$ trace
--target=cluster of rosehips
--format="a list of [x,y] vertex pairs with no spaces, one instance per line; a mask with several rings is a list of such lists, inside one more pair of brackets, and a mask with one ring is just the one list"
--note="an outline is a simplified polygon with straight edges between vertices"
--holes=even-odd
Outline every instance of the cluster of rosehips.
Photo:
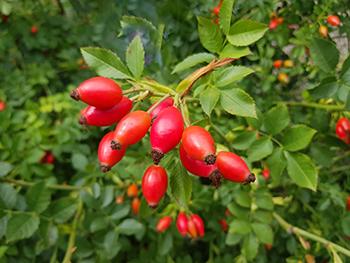
[[[327,17],[327,23],[332,26],[337,27],[340,25],[340,18],[338,16],[334,15],[331,15]],[[328,37],[328,30],[327,26],[323,25],[320,25],[319,30],[320,35],[325,38]]]
[[106,134],[99,143],[98,156],[102,172],[108,171],[123,158],[128,147],[140,141],[150,129],[150,141],[152,148],[151,154],[154,164],[147,168],[142,179],[142,192],[149,206],[156,207],[166,192],[168,183],[167,172],[159,163],[164,155],[173,149],[180,143],[180,159],[184,167],[194,175],[210,178],[215,186],[219,186],[222,177],[228,180],[241,183],[247,183],[255,181],[255,176],[251,174],[247,165],[241,157],[231,152],[219,152],[216,156],[216,148],[215,143],[210,133],[200,126],[190,126],[184,129],[184,122],[181,112],[174,104],[174,100],[168,97],[163,99],[151,106],[147,112],[139,110],[131,112],[132,101],[123,95],[120,86],[110,79],[103,77],[94,77],[83,82],[76,89],[71,92],[71,97],[90,105],[81,111],[80,123],[85,125],[108,126],[117,123],[115,130]]
[[[275,69],[279,69],[283,67],[286,68],[291,68],[294,66],[294,62],[293,61],[289,59],[285,60],[278,59],[273,62],[273,66]],[[288,84],[290,80],[289,81],[289,76],[284,72],[279,72],[277,78],[282,84]]]

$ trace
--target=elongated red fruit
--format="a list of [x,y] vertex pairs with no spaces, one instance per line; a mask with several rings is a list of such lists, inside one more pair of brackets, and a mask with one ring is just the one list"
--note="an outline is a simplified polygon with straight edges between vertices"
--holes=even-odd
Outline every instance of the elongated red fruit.
[[161,233],[166,231],[170,226],[172,221],[172,218],[169,216],[164,216],[166,217],[162,217],[158,222],[156,226],[156,228],[157,232]]
[[208,165],[203,161],[193,159],[190,157],[188,155],[185,151],[182,144],[180,146],[179,154],[182,165],[184,166],[186,170],[193,174],[197,176],[209,178],[214,186],[217,187],[220,185],[221,175],[218,169],[216,164],[210,165]]
[[189,216],[188,221],[188,231],[187,231],[190,237],[193,238],[197,238],[198,234],[195,223],[194,222],[191,216],[190,218]]
[[[150,113],[152,120],[156,118],[159,114],[160,112],[169,107],[173,105],[174,103],[174,102],[173,98],[169,97],[162,101],[158,106],[153,109]],[[150,108],[152,108],[153,104]]]
[[252,174],[251,174],[249,169],[244,160],[239,156],[233,153],[229,152],[219,152],[217,156],[216,164],[220,172],[225,179],[235,182],[242,183],[247,183],[254,182],[256,177]]
[[183,212],[179,212],[176,222],[176,226],[179,233],[184,237],[186,236],[188,229],[188,220],[186,214]]
[[327,20],[328,24],[329,24],[336,27],[340,25],[340,20],[338,16],[334,15],[331,15],[327,17]]
[[81,83],[76,89],[71,92],[71,97],[76,100],[80,100],[86,103],[99,109],[109,109],[111,108],[121,101],[122,97],[122,91],[119,85],[111,79],[103,77],[93,77]]
[[114,132],[108,132],[102,139],[99,144],[98,151],[98,158],[100,163],[100,167],[102,172],[106,172],[108,171],[116,164],[122,159],[125,154],[126,148],[122,148],[124,149],[118,151],[116,150],[112,150],[110,146],[112,140],[114,135]]
[[141,140],[146,134],[151,124],[151,120],[150,116],[147,112],[143,111],[135,111],[129,113],[120,120],[115,129],[114,137],[111,143],[111,148],[115,150],[119,150],[123,147],[134,144]]
[[205,231],[204,223],[202,219],[199,215],[195,214],[193,214],[192,213],[191,218],[195,226],[199,237],[204,237]]
[[98,126],[110,126],[116,123],[128,113],[129,113],[132,107],[132,101],[128,98],[124,96],[120,102],[111,108],[107,110],[101,110],[93,106],[88,106],[81,111],[81,116],[78,122],[83,125]]
[[168,179],[167,174],[164,168],[160,166],[156,165],[150,165],[152,166],[148,167],[143,176],[142,181],[142,192],[149,206],[153,208],[156,208],[158,204],[166,192],[168,183]]
[[342,117],[337,121],[336,128],[336,133],[339,139],[343,140],[346,144],[350,144],[350,122],[348,118]]
[[215,143],[210,133],[203,128],[199,126],[190,126],[184,130],[182,137],[182,144],[185,151],[190,157],[194,159],[203,161],[209,165],[215,163],[216,158],[215,154],[216,150]]
[[157,117],[152,125],[150,132],[150,140],[152,148],[152,152],[151,153],[154,164],[158,164],[165,154],[177,146],[181,139],[184,128],[184,123],[181,112],[175,107],[171,106],[163,110]]

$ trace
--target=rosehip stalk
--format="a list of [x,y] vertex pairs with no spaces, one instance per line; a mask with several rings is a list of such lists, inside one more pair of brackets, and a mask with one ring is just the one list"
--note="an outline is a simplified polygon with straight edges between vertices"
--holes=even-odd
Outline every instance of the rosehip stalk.
[[151,153],[154,164],[158,164],[165,154],[177,146],[181,139],[184,128],[184,122],[180,111],[176,107],[171,106],[163,110],[157,117],[152,125],[150,132],[150,140],[152,148],[152,152]]
[[112,150],[110,146],[111,142],[113,138],[114,134],[113,132],[108,132],[102,139],[99,144],[98,151],[98,158],[100,163],[100,167],[101,171],[105,173],[106,172],[108,171],[123,158],[125,154],[126,148],[124,148],[120,151]]
[[[165,109],[169,107],[173,106],[174,102],[173,98],[170,97],[163,100],[163,101],[158,104],[155,108],[150,111],[150,115],[153,121],[164,109]],[[152,104],[150,108],[151,109],[157,102],[153,104]]]
[[182,144],[184,149],[188,156],[194,159],[203,161],[209,165],[215,163],[216,157],[215,155],[216,149],[215,143],[210,133],[203,128],[199,126],[190,126],[184,130],[182,137]]
[[253,182],[255,181],[255,177],[250,171],[244,160],[239,156],[233,153],[229,152],[219,152],[217,156],[217,160],[216,163],[219,170],[223,177],[228,180],[239,183],[248,183]]
[[121,101],[117,104],[111,108],[107,110],[101,110],[93,106],[89,106],[82,110],[80,119],[79,123],[83,125],[100,126],[110,126],[116,123],[121,119],[127,114],[129,113],[132,107],[132,102],[128,97],[123,97]]
[[76,89],[71,92],[71,97],[76,100],[80,100],[88,104],[97,108],[106,110],[111,108],[121,101],[122,97],[122,91],[119,85],[111,79],[103,77],[93,77],[81,83]]
[[130,113],[123,117],[117,125],[114,132],[114,137],[111,143],[111,149],[119,150],[123,147],[134,144],[141,140],[146,134],[151,124],[151,120],[150,116],[147,112],[141,111],[135,111]]
[[148,204],[151,208],[156,208],[158,204],[165,194],[166,193],[168,181],[167,174],[164,168],[160,166],[154,165],[150,165],[152,166],[148,167],[143,176],[142,181],[142,192]]
[[156,226],[156,228],[157,232],[161,233],[166,231],[170,226],[172,221],[172,218],[168,216],[164,216],[166,217],[162,217],[158,222]]
[[188,220],[186,214],[183,212],[179,212],[176,222],[176,226],[179,233],[184,237],[186,236],[188,229]]

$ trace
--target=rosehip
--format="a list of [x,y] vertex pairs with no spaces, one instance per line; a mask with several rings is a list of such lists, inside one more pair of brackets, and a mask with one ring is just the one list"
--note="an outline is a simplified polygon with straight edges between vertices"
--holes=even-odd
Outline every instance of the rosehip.
[[283,64],[283,61],[281,60],[275,60],[273,63],[273,67],[277,69],[281,68]]
[[38,29],[37,26],[33,25],[31,28],[31,30],[30,30],[33,35],[38,33]]
[[148,204],[151,208],[156,208],[158,204],[164,195],[165,195],[167,188],[168,181],[167,174],[164,168],[160,166],[156,165],[150,165],[152,166],[148,167],[143,176],[142,181],[142,192]]
[[343,117],[337,121],[336,128],[336,133],[339,139],[343,140],[346,144],[350,144],[350,122],[347,118]]
[[188,218],[188,226],[187,224],[188,229],[188,233],[191,238],[197,238],[198,234],[197,231],[196,226],[192,218],[190,218],[192,217]]
[[292,68],[294,66],[294,62],[291,60],[286,60],[283,62],[283,66],[287,68]]
[[127,196],[130,197],[137,197],[138,195],[138,188],[136,184],[134,183],[130,185],[129,185],[127,189]]
[[217,164],[209,165],[208,165],[203,161],[193,159],[187,155],[181,143],[179,152],[181,162],[185,169],[191,173],[197,176],[205,177],[209,178],[216,187],[220,185],[221,176],[217,168]]
[[331,15],[327,17],[327,20],[328,24],[329,24],[336,27],[340,25],[340,20],[338,16],[334,15]]
[[180,212],[178,215],[176,222],[176,226],[177,228],[179,233],[184,237],[186,236],[188,229],[188,220],[186,214],[184,212]]
[[220,221],[219,219],[219,223],[223,232],[227,232],[228,230],[228,224],[226,220],[225,219],[221,219]]
[[251,174],[248,167],[242,158],[235,154],[230,152],[219,152],[217,156],[217,160],[216,163],[219,170],[223,177],[228,180],[235,182],[242,183],[247,183],[254,182],[256,177],[252,174]]
[[164,216],[166,217],[162,217],[158,222],[156,226],[156,228],[157,232],[161,233],[166,231],[170,226],[172,221],[172,218],[168,216]]
[[150,140],[152,148],[152,152],[151,153],[154,164],[158,164],[165,154],[177,146],[181,139],[184,128],[184,122],[180,111],[176,107],[171,106],[163,110],[157,117],[152,125],[150,132]]
[[199,126],[190,126],[185,129],[182,136],[182,144],[184,149],[188,156],[194,159],[203,161],[209,165],[215,163],[216,157],[215,155],[216,149],[215,143],[210,133],[203,128]]
[[273,246],[271,245],[273,244],[264,244],[265,249],[269,251],[271,250]]
[[79,123],[83,125],[100,126],[108,126],[112,125],[116,123],[128,113],[129,113],[132,107],[132,102],[128,97],[123,97],[121,101],[113,107],[109,109],[105,110],[101,110],[93,106],[88,106],[81,111],[81,115]]
[[[174,103],[174,102],[173,98],[169,97],[164,100],[156,107],[150,112],[150,117],[151,115],[152,120],[156,118],[159,114],[160,112],[169,107],[173,105]],[[154,104],[150,107],[151,108]]]
[[280,82],[284,84],[288,84],[289,82],[289,78],[287,74],[283,72],[279,73],[277,77]]
[[270,176],[270,170],[267,168],[265,168],[262,172],[262,174],[266,181],[267,180],[268,180]]
[[2,21],[3,23],[7,23],[9,18],[9,16],[7,15],[2,15],[1,18],[2,16]]
[[119,151],[113,150],[112,150],[110,146],[112,140],[114,136],[114,132],[108,132],[102,139],[99,144],[98,151],[98,157],[100,165],[100,168],[103,173],[107,172],[124,157],[126,149],[126,147]]
[[199,215],[195,214],[193,214],[192,213],[191,218],[195,226],[196,230],[197,233],[199,237],[204,237],[205,232],[204,223],[202,219]]
[[272,18],[274,19],[271,19],[269,25],[269,29],[272,30],[276,29],[279,24],[276,18]]
[[126,146],[134,144],[141,140],[146,134],[151,124],[151,117],[147,112],[143,111],[135,111],[129,113],[120,120],[115,129],[113,141],[112,140],[111,145],[112,149],[118,150],[122,148],[122,146]]
[[51,151],[46,151],[44,155],[41,159],[40,162],[43,163],[49,164],[53,164],[55,160],[55,158]]
[[276,18],[276,20],[279,26],[280,25],[284,22],[284,21],[283,17],[280,17]]
[[131,205],[132,211],[134,215],[137,215],[139,212],[140,207],[141,203],[140,199],[138,197],[134,197],[136,198],[133,198]]
[[347,199],[347,210],[350,211],[350,196],[348,196]]
[[219,16],[220,11],[222,4],[222,0],[220,0],[219,4],[213,9],[213,14],[217,16]]
[[124,202],[124,198],[123,195],[120,195],[115,198],[115,203],[118,204],[122,204]]
[[319,32],[321,36],[326,38],[328,35],[328,28],[326,26],[322,25],[319,27]]
[[4,101],[0,101],[0,112],[5,110],[6,108],[6,103]]
[[121,101],[122,97],[122,91],[119,85],[111,79],[103,77],[93,77],[83,82],[74,90],[70,94],[72,98],[76,100],[80,100],[88,104],[97,108],[106,110],[111,108]]

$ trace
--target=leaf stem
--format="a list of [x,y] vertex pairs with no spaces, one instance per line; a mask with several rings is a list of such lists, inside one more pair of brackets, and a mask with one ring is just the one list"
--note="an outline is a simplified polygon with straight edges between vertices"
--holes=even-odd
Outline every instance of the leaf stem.
[[[73,191],[77,191],[83,189],[83,187],[82,187],[67,185],[51,184],[53,185],[47,185],[47,188],[55,190],[60,190]],[[19,186],[27,187],[31,187],[36,183],[29,182],[22,180],[18,180],[6,178],[0,178],[0,181],[7,183],[13,184]]]
[[330,241],[324,238],[311,233],[300,228],[294,226],[290,224],[281,217],[281,216],[274,212],[273,215],[276,220],[287,232],[313,240],[322,244],[328,249],[328,248],[333,249],[349,257],[350,257],[350,250],[345,248]]
[[297,106],[313,108],[322,109],[330,111],[344,111],[345,109],[344,105],[328,105],[316,103],[310,102],[305,102],[289,101],[285,101],[287,102],[283,102],[287,105],[293,106]]

